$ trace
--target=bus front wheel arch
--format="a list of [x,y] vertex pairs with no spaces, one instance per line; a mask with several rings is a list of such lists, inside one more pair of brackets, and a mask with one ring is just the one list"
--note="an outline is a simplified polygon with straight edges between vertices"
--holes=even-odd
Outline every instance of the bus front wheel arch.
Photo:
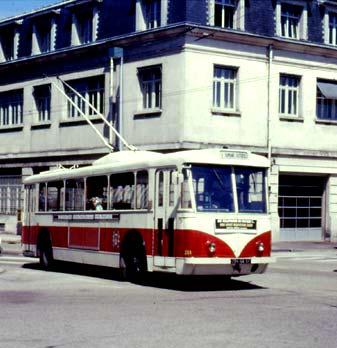
[[141,280],[144,276],[147,271],[147,264],[146,255],[145,244],[142,237],[139,232],[135,231],[131,231],[126,234],[123,240],[121,247],[120,262],[120,266],[122,273],[122,277],[133,282]]

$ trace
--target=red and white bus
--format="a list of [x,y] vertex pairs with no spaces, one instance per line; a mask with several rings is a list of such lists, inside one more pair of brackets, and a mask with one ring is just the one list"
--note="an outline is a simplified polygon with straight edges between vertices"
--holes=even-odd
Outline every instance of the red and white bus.
[[39,257],[42,266],[48,268],[54,260],[58,260],[120,268],[130,277],[149,271],[170,272],[185,275],[202,275],[213,274],[235,276],[264,272],[271,259],[271,230],[268,210],[266,172],[269,164],[266,158],[249,152],[223,149],[205,149],[162,154],[146,151],[122,151],[107,155],[87,167],[66,169],[62,167],[25,178],[25,210],[22,240],[25,255]]

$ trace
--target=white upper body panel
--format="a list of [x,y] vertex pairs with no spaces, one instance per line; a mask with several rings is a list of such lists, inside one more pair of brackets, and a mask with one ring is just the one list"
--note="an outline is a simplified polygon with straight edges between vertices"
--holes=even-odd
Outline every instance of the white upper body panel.
[[62,168],[44,172],[29,177],[24,180],[24,184],[30,184],[47,181],[62,180],[65,178],[71,178],[101,175],[130,170],[130,171],[139,169],[167,167],[180,167],[185,164],[194,164],[230,165],[239,166],[256,167],[269,168],[269,163],[268,159],[262,156],[253,154],[247,151],[221,149],[213,148],[215,149],[193,150],[183,151],[165,154],[148,151],[123,151],[109,154],[97,160],[90,166],[80,168],[70,169]]

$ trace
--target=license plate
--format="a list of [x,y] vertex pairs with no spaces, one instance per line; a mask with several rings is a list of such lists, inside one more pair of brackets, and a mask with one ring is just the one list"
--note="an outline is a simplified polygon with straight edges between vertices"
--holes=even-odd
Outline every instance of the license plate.
[[238,265],[251,264],[251,259],[231,259],[231,265]]

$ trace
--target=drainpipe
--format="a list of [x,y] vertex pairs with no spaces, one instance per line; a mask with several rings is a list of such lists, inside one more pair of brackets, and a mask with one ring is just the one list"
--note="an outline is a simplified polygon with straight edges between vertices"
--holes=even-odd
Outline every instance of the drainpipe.
[[[110,68],[109,95],[109,101],[110,115],[111,119],[110,121],[113,126],[113,109],[114,111],[113,104],[113,97],[114,93],[113,89],[114,83],[114,61],[112,56],[110,56]],[[109,143],[112,144],[113,140],[113,133],[111,129],[109,131]]]
[[268,49],[268,91],[267,112],[267,143],[268,159],[271,166],[272,154],[271,128],[272,114],[271,110],[272,90],[272,74],[273,52],[273,46],[269,44]]
[[120,152],[125,147],[130,150],[134,150],[137,149],[133,146],[128,144],[123,137],[123,82],[124,60],[124,53],[123,48],[119,47],[114,47],[109,50],[110,60],[110,96],[112,102],[113,94],[113,84],[114,64],[114,59],[118,58],[120,62],[119,77],[119,90],[118,113],[117,120],[116,124],[118,125],[117,138],[118,136],[117,143],[117,147]]
[[[124,61],[124,57],[123,50],[121,50],[120,59],[120,65],[119,84],[119,128],[119,132],[123,137],[123,79]],[[119,138],[118,141],[118,147],[119,151],[122,151],[123,149],[123,144]]]

